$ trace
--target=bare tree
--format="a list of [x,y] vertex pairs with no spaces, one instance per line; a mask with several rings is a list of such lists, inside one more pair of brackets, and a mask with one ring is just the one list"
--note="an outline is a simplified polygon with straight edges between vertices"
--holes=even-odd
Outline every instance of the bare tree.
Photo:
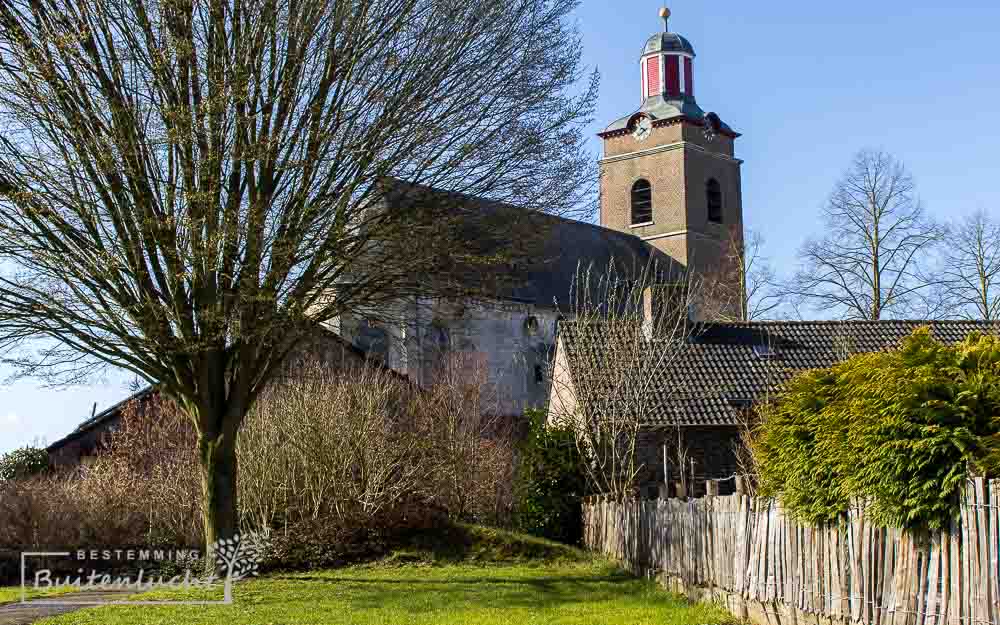
[[701,284],[703,317],[710,320],[731,322],[736,321],[753,321],[769,318],[782,304],[782,296],[777,286],[776,274],[768,258],[763,255],[764,237],[756,231],[747,230],[744,236],[742,229],[733,227],[730,231],[720,263],[704,277]]
[[788,294],[817,310],[832,311],[849,318],[878,320],[886,316],[902,314],[919,307],[919,300],[928,294],[932,282],[923,275],[923,265],[930,250],[942,238],[942,228],[927,218],[917,196],[914,182],[901,162],[885,152],[865,150],[857,154],[852,165],[835,187],[823,211],[826,235],[821,239],[808,241],[800,252],[801,267],[786,289]]
[[944,255],[941,281],[946,293],[950,308],[958,314],[967,318],[993,321],[1000,318],[1000,224],[988,214],[981,210],[974,213],[952,227],[947,235]]
[[[630,495],[643,468],[638,449],[641,427],[661,420],[664,398],[655,384],[681,353],[693,328],[688,316],[696,301],[696,289],[686,276],[664,274],[654,264],[633,275],[626,275],[612,264],[603,272],[588,268],[581,270],[575,284],[569,320],[561,324],[559,343],[553,368],[549,420],[572,427],[593,489],[598,492],[620,496]],[[672,451],[683,467],[686,448],[678,426],[677,449]]]
[[571,92],[581,77],[580,38],[566,17],[578,0],[445,1],[239,0],[6,0],[0,3],[0,255],[0,352],[24,374],[45,375],[56,381],[79,379],[104,366],[120,367],[162,387],[189,416],[197,429],[204,488],[206,543],[237,532],[235,434],[277,366],[315,324],[352,311],[369,310],[449,281],[423,282],[419,277],[477,261],[465,252],[462,222],[446,219],[462,207],[414,206],[386,200],[387,178],[560,213],[581,206],[594,188],[593,166],[582,136],[596,91],[596,74],[578,95]]

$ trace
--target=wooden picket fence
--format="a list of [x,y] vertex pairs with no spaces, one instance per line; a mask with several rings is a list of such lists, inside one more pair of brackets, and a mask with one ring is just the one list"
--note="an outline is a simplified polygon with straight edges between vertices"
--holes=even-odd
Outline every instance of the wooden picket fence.
[[847,512],[836,525],[816,527],[794,521],[774,501],[740,494],[686,501],[679,499],[616,501],[602,497],[590,498],[584,504],[585,545],[632,567],[638,572],[663,574],[691,587],[720,589],[747,602],[791,607],[806,613],[838,620],[879,625],[998,625],[1000,611],[1000,575],[998,571],[998,528],[1000,521],[1000,480],[972,479],[963,493],[959,515],[947,531],[921,535],[873,526],[860,509]]

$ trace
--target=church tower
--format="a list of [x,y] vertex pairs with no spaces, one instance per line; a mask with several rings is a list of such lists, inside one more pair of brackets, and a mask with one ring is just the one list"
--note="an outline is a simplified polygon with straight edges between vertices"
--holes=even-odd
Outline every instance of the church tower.
[[702,111],[696,100],[695,50],[690,42],[679,34],[669,32],[670,11],[664,7],[661,11],[665,29],[648,39],[639,60],[641,105],[637,111],[614,122],[599,134],[604,143],[604,155],[600,162],[601,182],[600,220],[604,227],[636,235],[700,275],[723,273],[727,257],[731,258],[732,242],[741,245],[743,229],[741,182],[741,161],[734,156],[734,140],[740,136],[714,113]]

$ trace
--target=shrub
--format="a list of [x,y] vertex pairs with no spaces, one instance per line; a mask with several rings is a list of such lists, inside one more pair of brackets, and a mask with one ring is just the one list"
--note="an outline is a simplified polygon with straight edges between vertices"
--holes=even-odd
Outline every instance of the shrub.
[[45,472],[49,467],[49,460],[47,451],[41,448],[25,446],[27,447],[14,450],[0,456],[0,481],[7,481],[31,477]]
[[302,520],[285,527],[282,531],[271,533],[264,549],[262,566],[264,570],[309,570],[334,567],[381,558],[389,553],[395,545],[405,541],[410,534],[428,529],[448,526],[443,513],[427,507],[418,502],[412,502],[381,510],[377,513],[354,516],[333,516]]
[[530,422],[528,435],[520,447],[521,456],[516,485],[518,526],[527,533],[568,544],[579,544],[582,539],[582,498],[585,493],[587,478],[572,429],[546,423],[546,412],[534,410],[527,413]]
[[190,548],[201,543],[200,487],[191,431],[185,419],[168,400],[159,400],[153,408],[159,416],[150,420],[133,405],[126,408],[118,431],[111,436],[108,449],[86,464],[67,472],[46,474],[0,484],[0,548],[99,546],[159,545]]
[[897,351],[857,355],[829,369],[806,372],[791,380],[776,401],[762,408],[761,422],[754,434],[753,449],[763,494],[777,496],[785,507],[799,518],[816,523],[830,522],[854,503],[864,503],[876,524],[895,527],[936,529],[945,526],[955,513],[960,491],[970,473],[993,476],[997,474],[1000,416],[1000,338],[973,334],[957,346],[945,346],[933,340],[928,329],[920,329],[904,340]]
[[[419,517],[501,522],[510,517],[512,454],[508,436],[497,420],[482,416],[482,389],[475,384],[437,385],[427,392],[418,392],[408,381],[390,372],[371,368],[340,372],[305,363],[295,376],[265,389],[248,416],[237,441],[239,504],[244,531],[270,530],[276,554],[286,554],[293,562],[330,561],[372,551],[368,546],[396,523],[409,524]],[[92,461],[71,471],[0,483],[0,548],[149,545],[197,547],[202,541],[201,484],[194,428],[170,400],[162,398],[149,405],[127,407],[119,430],[111,435],[107,448]],[[310,540],[295,548],[294,540]]]
[[471,355],[451,354],[436,374],[434,384],[416,396],[412,408],[413,420],[423,424],[429,441],[427,490],[429,504],[446,511],[451,520],[501,526],[510,525],[513,508],[513,427],[510,419],[498,416],[498,402],[495,387],[489,382],[485,363]]

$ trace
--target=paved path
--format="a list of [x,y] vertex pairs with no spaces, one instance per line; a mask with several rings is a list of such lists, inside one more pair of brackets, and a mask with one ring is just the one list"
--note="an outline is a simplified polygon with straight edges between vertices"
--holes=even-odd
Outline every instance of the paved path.
[[28,625],[44,618],[59,615],[94,606],[80,605],[64,605],[51,602],[68,601],[76,599],[88,601],[111,601],[120,600],[129,592],[119,591],[111,591],[109,592],[94,592],[72,593],[46,599],[38,599],[24,603],[17,603],[0,605],[0,625]]

